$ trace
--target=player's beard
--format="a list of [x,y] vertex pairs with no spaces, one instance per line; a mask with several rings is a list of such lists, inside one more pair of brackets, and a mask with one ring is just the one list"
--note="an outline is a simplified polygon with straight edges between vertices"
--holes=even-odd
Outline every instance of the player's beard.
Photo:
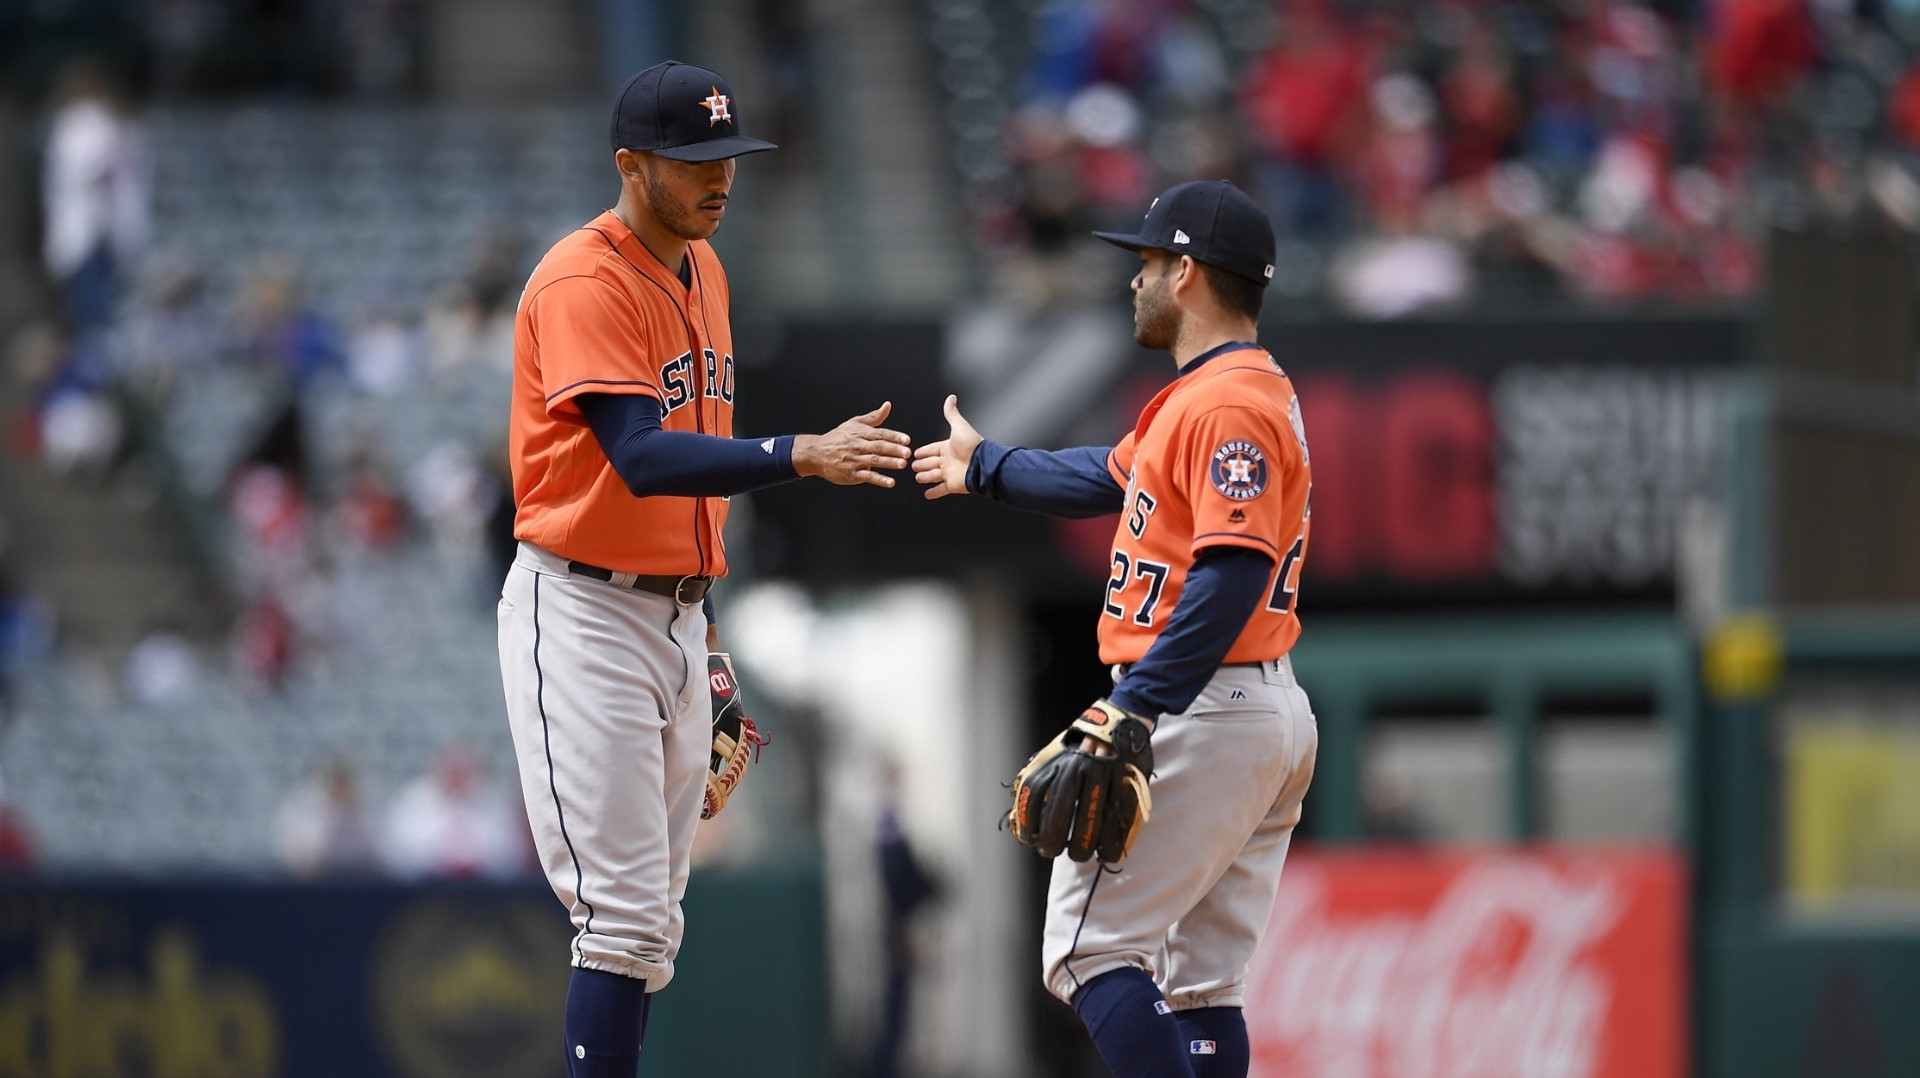
[[679,203],[674,200],[659,172],[649,166],[646,181],[646,194],[650,212],[660,224],[676,237],[688,241],[705,239],[716,233],[720,222],[706,219],[697,215],[696,209]]
[[1152,349],[1171,349],[1178,339],[1183,312],[1172,300],[1169,276],[1164,274],[1143,285],[1135,296],[1134,336],[1137,343]]

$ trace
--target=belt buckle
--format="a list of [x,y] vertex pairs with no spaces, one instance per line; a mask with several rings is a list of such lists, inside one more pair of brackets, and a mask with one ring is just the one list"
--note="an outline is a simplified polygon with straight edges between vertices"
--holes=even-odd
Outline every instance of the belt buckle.
[[697,587],[703,583],[706,578],[695,575],[687,575],[680,578],[675,585],[673,597],[678,605],[685,606],[691,606],[699,603],[704,596],[706,589],[700,588],[699,594],[690,599],[685,596],[690,581]]

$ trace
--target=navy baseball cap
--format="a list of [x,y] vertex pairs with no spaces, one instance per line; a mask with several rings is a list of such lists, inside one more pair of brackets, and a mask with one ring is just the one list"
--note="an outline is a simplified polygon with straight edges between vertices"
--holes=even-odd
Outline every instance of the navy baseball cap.
[[1138,234],[1095,232],[1094,236],[1132,251],[1153,249],[1191,256],[1196,260],[1266,284],[1273,276],[1276,246],[1274,231],[1267,216],[1252,199],[1226,180],[1185,182],[1166,191],[1151,204]]
[[610,134],[611,148],[647,151],[679,161],[705,162],[778,148],[775,144],[740,134],[737,103],[727,81],[712,70],[671,60],[646,69],[632,77],[618,95],[613,111]]

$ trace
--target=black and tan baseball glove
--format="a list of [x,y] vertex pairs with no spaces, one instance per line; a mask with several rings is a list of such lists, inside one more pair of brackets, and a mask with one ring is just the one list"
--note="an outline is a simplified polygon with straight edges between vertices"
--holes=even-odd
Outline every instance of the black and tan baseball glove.
[[739,688],[728,653],[714,652],[709,654],[709,681],[713,712],[712,747],[702,819],[717,817],[746,775],[750,762],[757,761],[760,748],[771,740],[759,731],[753,721],[744,714]]
[[[1149,721],[1101,699],[1094,703],[1060,735],[1035,754],[1015,777],[1008,824],[1016,839],[1049,859],[1064,851],[1076,862],[1094,857],[1109,865],[1123,860],[1152,809],[1149,782],[1153,769]],[[1101,742],[1111,753],[1098,753]]]

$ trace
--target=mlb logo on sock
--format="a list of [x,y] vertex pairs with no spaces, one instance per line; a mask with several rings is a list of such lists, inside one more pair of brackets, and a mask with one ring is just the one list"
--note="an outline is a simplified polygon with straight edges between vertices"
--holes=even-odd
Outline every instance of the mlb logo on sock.
[[1154,1007],[1155,1013],[1159,1015],[1166,1015],[1172,1012],[1171,1004],[1162,1000],[1155,1002]]
[[1192,1040],[1190,1044],[1190,1054],[1197,1055],[1216,1055],[1216,1042],[1212,1040]]

